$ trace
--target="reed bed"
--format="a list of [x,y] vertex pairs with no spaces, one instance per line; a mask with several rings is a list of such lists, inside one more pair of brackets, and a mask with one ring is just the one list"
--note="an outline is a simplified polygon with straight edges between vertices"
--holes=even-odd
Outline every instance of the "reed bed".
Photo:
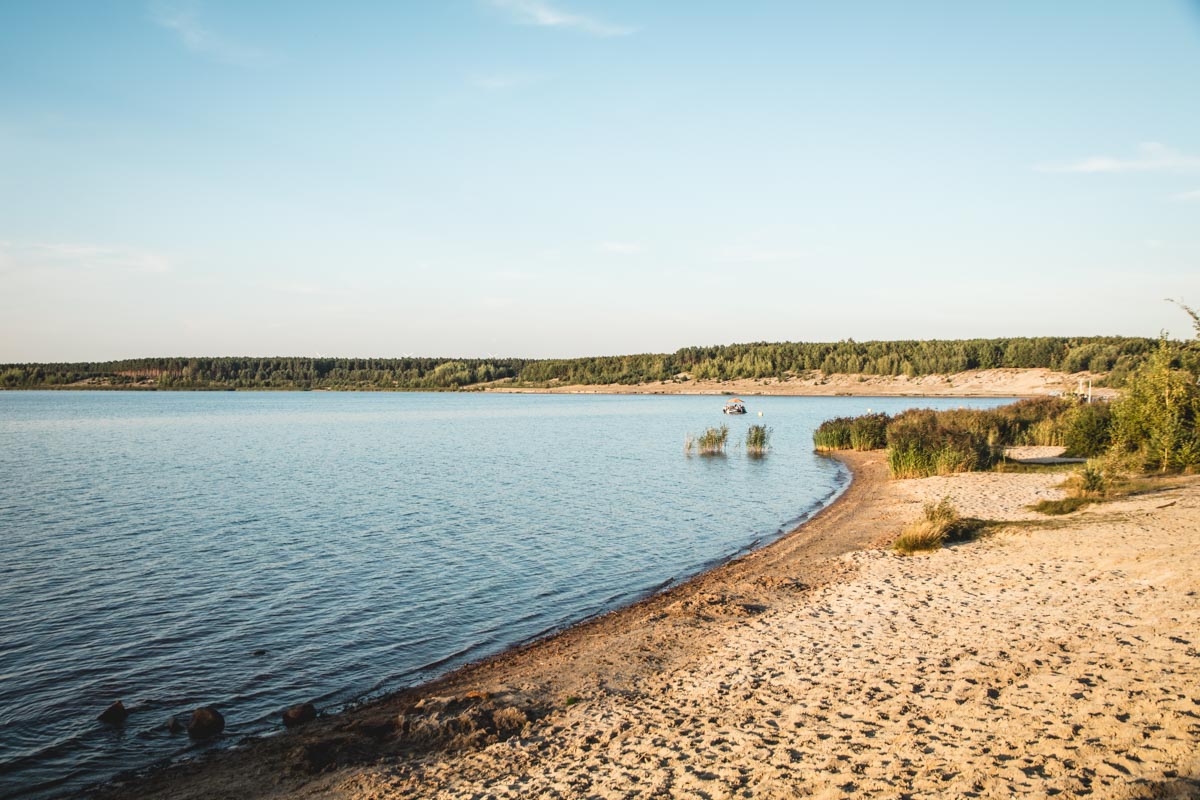
[[745,448],[747,453],[752,456],[761,457],[765,455],[768,449],[771,429],[764,425],[751,425],[747,431],[745,439]]
[[936,412],[928,409],[908,410],[893,417],[880,413],[830,419],[822,423],[814,433],[814,444],[819,451],[887,449],[887,459],[892,476],[898,478],[924,477],[991,468],[1002,461],[1004,447],[1018,445],[1065,445],[1069,456],[1093,457],[1107,451],[1112,440],[1110,433],[1112,413],[1106,404],[1086,404],[1066,398],[1034,398],[991,410],[961,409]]
[[689,435],[685,441],[685,452],[690,455],[694,452],[703,456],[724,455],[729,433],[728,426],[724,424],[718,427],[709,427],[699,436]]
[[853,417],[840,417],[825,421],[814,431],[814,443],[817,449],[822,451],[843,450],[855,450],[860,451],[880,449],[886,446],[886,433],[890,418],[886,413],[876,413]]

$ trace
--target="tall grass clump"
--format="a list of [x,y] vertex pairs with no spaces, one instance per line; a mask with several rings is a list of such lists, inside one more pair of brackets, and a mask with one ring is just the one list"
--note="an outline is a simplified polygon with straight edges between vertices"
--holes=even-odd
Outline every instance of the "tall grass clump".
[[859,416],[853,419],[850,428],[850,441],[852,449],[859,451],[882,449],[887,445],[886,437],[887,428],[891,418],[886,413],[876,413]]
[[724,454],[729,432],[728,426],[723,424],[719,427],[710,427],[698,437],[689,435],[685,443],[685,452],[690,454],[694,451],[701,455],[707,456]]
[[893,549],[904,556],[920,551],[936,550],[941,548],[955,527],[960,521],[960,516],[947,497],[942,499],[939,503],[925,503],[924,513],[922,518],[906,526],[893,544]]
[[890,417],[884,412],[853,417],[840,417],[824,421],[814,432],[814,444],[818,450],[856,450],[860,451],[880,449],[886,446],[886,432]]
[[924,409],[906,411],[893,418],[887,430],[887,456],[890,473],[895,478],[927,477],[988,468],[998,461],[1001,453],[994,424],[985,412],[966,410],[939,412]]
[[816,449],[822,451],[843,450],[851,448],[851,434],[854,418],[850,417],[839,417],[823,421],[814,432],[813,436]]
[[747,431],[745,441],[745,446],[747,453],[753,456],[762,456],[766,454],[768,448],[771,431],[766,425],[751,425]]

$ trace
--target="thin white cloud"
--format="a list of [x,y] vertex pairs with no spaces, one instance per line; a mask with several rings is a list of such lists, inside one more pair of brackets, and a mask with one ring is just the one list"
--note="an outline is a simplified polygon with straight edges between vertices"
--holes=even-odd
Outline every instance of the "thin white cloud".
[[1128,158],[1120,158],[1108,156],[1096,156],[1065,164],[1040,165],[1037,169],[1044,172],[1081,173],[1171,172],[1184,172],[1200,170],[1200,157],[1186,154],[1157,142],[1146,142],[1139,145],[1136,155]]
[[189,50],[227,64],[245,66],[260,64],[266,60],[266,55],[262,51],[236,42],[210,28],[201,21],[198,12],[193,6],[164,3],[153,3],[150,8],[151,17],[156,24],[175,35],[182,44]]
[[508,12],[511,17],[520,24],[577,30],[599,36],[626,36],[636,32],[636,28],[610,23],[591,16],[576,13],[558,8],[543,0],[490,0],[492,5]]
[[1193,202],[1200,201],[1200,189],[1188,191],[1179,193],[1173,196],[1173,199],[1180,202]]
[[601,243],[601,249],[607,252],[622,255],[631,255],[640,253],[644,251],[644,246],[638,243],[632,242],[609,241]]
[[89,272],[93,273],[160,274],[172,271],[173,265],[167,257],[159,253],[137,248],[81,243],[23,243],[7,241],[0,243],[0,269],[8,273],[19,272],[37,273],[50,272]]

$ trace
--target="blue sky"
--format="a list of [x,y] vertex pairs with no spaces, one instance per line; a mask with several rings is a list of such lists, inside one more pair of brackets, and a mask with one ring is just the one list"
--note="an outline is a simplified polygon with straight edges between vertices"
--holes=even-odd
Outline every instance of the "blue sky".
[[1200,6],[1187,2],[907,2],[475,0],[388,3],[10,0],[0,5],[0,360],[91,360],[148,355],[579,355],[672,350],[685,345],[745,341],[986,337],[990,336],[1191,333],[1187,318],[1162,298],[1200,303]]

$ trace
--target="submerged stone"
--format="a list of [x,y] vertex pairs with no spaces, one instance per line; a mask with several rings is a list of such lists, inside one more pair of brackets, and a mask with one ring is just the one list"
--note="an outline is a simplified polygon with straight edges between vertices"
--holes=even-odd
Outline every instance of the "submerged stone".
[[214,737],[221,733],[225,726],[224,717],[213,707],[201,707],[193,711],[191,720],[187,727],[188,735],[194,739],[205,739]]
[[113,703],[96,718],[103,723],[113,725],[118,725],[123,724],[128,716],[128,711],[119,700]]
[[316,711],[315,706],[311,703],[305,703],[288,708],[283,712],[282,719],[284,726],[290,728],[312,721],[316,716]]

